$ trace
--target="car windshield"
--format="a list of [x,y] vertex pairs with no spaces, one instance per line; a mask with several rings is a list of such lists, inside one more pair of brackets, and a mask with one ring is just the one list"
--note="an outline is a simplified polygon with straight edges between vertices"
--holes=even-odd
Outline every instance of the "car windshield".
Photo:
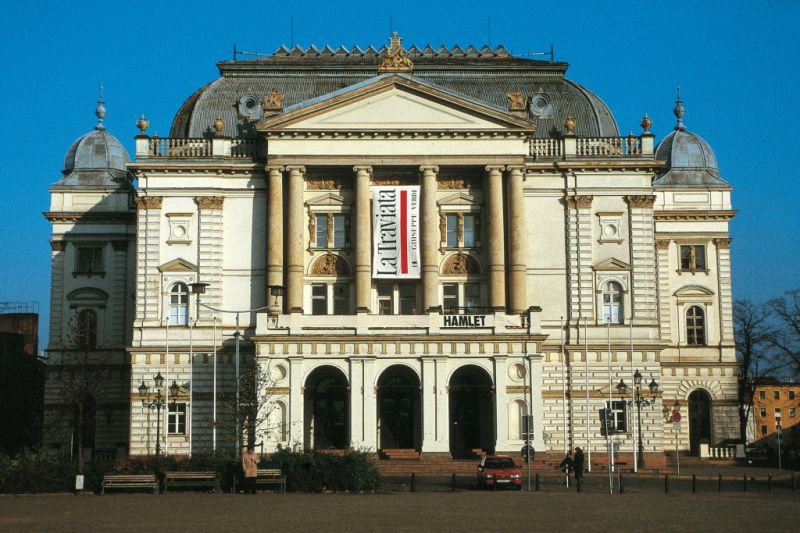
[[506,469],[515,468],[515,464],[511,458],[494,458],[492,459],[488,459],[485,461],[484,468],[495,469]]

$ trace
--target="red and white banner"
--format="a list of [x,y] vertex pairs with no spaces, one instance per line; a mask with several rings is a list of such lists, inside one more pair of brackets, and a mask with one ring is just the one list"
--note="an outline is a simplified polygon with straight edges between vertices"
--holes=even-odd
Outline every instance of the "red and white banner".
[[419,279],[421,268],[419,253],[419,204],[420,186],[376,186],[372,188],[373,198],[373,278],[382,279]]

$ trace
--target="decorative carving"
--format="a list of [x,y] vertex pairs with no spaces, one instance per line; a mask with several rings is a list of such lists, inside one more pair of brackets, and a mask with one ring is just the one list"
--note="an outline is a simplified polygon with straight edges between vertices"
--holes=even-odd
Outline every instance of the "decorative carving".
[[671,241],[667,239],[665,240],[656,240],[655,242],[655,246],[657,250],[668,250],[670,246]]
[[333,243],[334,233],[334,222],[333,213],[327,213],[326,218],[327,224],[327,231],[328,241],[327,245],[330,247]]
[[134,199],[137,209],[146,209],[148,210],[161,209],[162,205],[163,197],[157,196],[138,196]]
[[136,126],[140,131],[140,135],[144,136],[146,131],[149,126],[149,121],[145,118],[146,117],[142,114],[139,120],[137,121]]
[[721,238],[717,239],[714,239],[713,242],[718,249],[728,249],[730,248],[731,240],[730,238]]
[[285,95],[281,92],[273,90],[271,94],[264,96],[262,100],[262,106],[265,111],[281,111],[283,107],[282,101]]
[[373,184],[377,186],[397,186],[401,184],[401,180],[398,178],[373,178]]
[[316,243],[316,214],[310,211],[309,216],[308,231],[309,229],[310,242]]
[[467,177],[465,178],[446,178],[437,180],[437,188],[445,190],[460,190],[477,188],[479,183],[474,177]]
[[439,219],[440,238],[440,242],[446,242],[446,229],[447,231],[446,217],[444,214],[440,214]]
[[334,190],[351,189],[352,187],[351,180],[344,178],[308,178],[306,181],[306,190]]
[[322,276],[348,276],[350,273],[350,269],[346,262],[339,257],[332,254],[326,254],[317,259],[313,264],[311,270],[311,275]]
[[407,52],[403,48],[401,44],[402,38],[399,38],[397,32],[393,32],[392,37],[389,38],[390,47],[387,50],[386,56],[378,67],[378,73],[391,72],[406,72],[411,73],[413,70],[413,63],[408,56]]
[[508,110],[512,112],[527,111],[528,97],[524,95],[518,90],[511,92],[507,93]]
[[631,195],[625,197],[626,200],[630,208],[653,208],[655,201],[655,195]]
[[61,252],[65,251],[66,242],[62,241],[58,241],[52,240],[54,241],[50,241],[51,246],[51,250],[54,252]]
[[457,213],[457,240],[459,243],[463,242],[464,230],[464,220],[463,213]]
[[199,209],[222,209],[224,200],[224,196],[207,196],[205,197],[196,197],[195,202]]
[[222,130],[224,129],[225,125],[225,124],[220,115],[218,115],[216,119],[213,123],[212,125],[215,131],[215,136],[217,137],[221,137],[222,135]]
[[575,196],[569,196],[564,199],[569,207],[575,209],[587,209],[591,208],[593,200],[593,195],[577,195]]
[[565,136],[574,136],[574,130],[576,126],[576,122],[575,118],[570,115],[564,120],[564,126],[566,130]]
[[646,112],[644,116],[640,124],[640,125],[643,129],[643,135],[647,136],[652,135],[649,131],[649,130],[653,123],[651,119],[649,118],[647,113]]
[[443,275],[457,275],[480,274],[480,269],[476,260],[470,256],[462,253],[458,253],[450,256],[445,262],[443,269]]

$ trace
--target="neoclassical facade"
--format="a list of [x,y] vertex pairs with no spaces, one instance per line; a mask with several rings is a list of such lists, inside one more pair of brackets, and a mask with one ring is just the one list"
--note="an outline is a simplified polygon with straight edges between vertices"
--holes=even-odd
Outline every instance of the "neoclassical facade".
[[[589,90],[565,78],[568,64],[523,59],[498,48],[404,49],[394,36],[387,48],[280,48],[267,58],[219,62],[220,77],[192,94],[176,114],[169,137],[148,136],[148,121],[141,117],[133,162],[125,155],[102,164],[125,177],[117,183],[71,183],[69,174],[52,188],[53,270],[50,357],[62,352],[69,319],[94,313],[96,356],[119,359],[118,371],[98,380],[97,404],[127,405],[110,417],[97,417],[94,447],[105,450],[125,442],[131,454],[153,453],[157,439],[166,453],[184,454],[234,444],[222,428],[235,394],[236,375],[258,367],[258,415],[253,422],[256,442],[268,449],[284,446],[321,449],[360,448],[378,452],[468,455],[489,451],[518,453],[523,444],[523,416],[532,415],[534,449],[561,455],[566,447],[581,446],[604,458],[608,447],[599,410],[609,408],[613,444],[624,457],[641,444],[648,459],[658,463],[676,445],[689,454],[716,447],[738,436],[728,223],[735,213],[711,147],[682,124],[686,109],[678,97],[675,128],[658,143],[645,114],[640,135],[622,136],[608,107]],[[632,383],[637,370],[646,384],[656,381],[655,403],[638,412],[618,382]],[[153,375],[164,377],[165,408],[159,413],[142,404],[153,400]],[[87,277],[80,266],[82,252],[104,264],[104,275]],[[678,430],[670,418],[676,409],[684,418]]]

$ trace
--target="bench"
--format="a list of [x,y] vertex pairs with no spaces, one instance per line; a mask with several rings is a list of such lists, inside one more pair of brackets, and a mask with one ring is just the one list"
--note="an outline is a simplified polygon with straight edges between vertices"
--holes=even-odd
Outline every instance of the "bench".
[[258,469],[257,471],[256,486],[261,485],[278,485],[280,492],[286,492],[286,478],[280,469]]
[[165,472],[165,484],[164,489],[166,493],[170,487],[191,487],[195,488],[200,487],[212,488],[216,492],[220,491],[219,477],[216,472],[206,471],[191,471],[187,472]]
[[152,491],[156,495],[160,489],[155,475],[151,474],[132,475],[124,474],[110,474],[104,475],[102,483],[101,494],[105,493],[106,489],[127,488],[144,488]]

